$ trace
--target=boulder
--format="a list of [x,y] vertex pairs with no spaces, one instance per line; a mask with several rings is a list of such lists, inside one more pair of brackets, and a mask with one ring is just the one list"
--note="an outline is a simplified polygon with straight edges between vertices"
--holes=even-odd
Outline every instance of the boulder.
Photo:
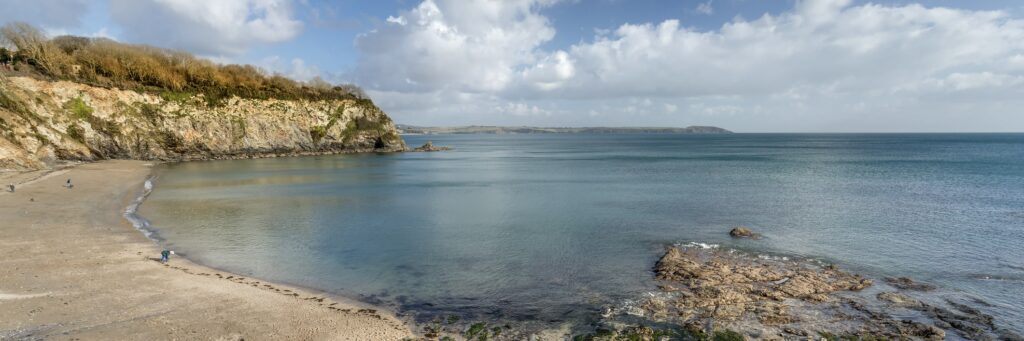
[[752,230],[746,227],[745,227],[739,226],[741,227],[736,227],[734,228],[729,232],[730,236],[735,237],[741,237],[752,238],[756,236]]

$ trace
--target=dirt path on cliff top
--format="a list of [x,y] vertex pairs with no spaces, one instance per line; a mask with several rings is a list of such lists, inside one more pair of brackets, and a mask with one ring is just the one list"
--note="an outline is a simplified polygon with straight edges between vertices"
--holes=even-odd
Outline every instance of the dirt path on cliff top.
[[[108,161],[77,166],[57,176],[45,176],[18,186],[16,193],[0,192],[0,339],[164,340],[173,339],[279,340],[284,339],[321,340],[395,340],[412,336],[408,327],[390,315],[331,300],[310,292],[213,270],[174,257],[168,267],[154,260],[161,250],[134,229],[121,217],[124,209],[137,193],[150,170],[146,163],[135,161]],[[75,185],[71,190],[61,185],[70,177]]]

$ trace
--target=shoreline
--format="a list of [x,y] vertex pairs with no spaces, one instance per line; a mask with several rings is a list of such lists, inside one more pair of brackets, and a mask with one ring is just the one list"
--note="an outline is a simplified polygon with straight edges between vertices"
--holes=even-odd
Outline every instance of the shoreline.
[[[120,259],[120,264],[104,264],[110,267],[149,266],[165,274],[148,277],[144,281],[167,279],[188,282],[174,284],[177,289],[186,288],[176,297],[170,297],[171,301],[183,299],[186,304],[195,304],[196,299],[190,291],[215,291],[220,295],[234,295],[230,304],[250,304],[269,296],[275,302],[273,307],[262,307],[263,313],[226,313],[219,311],[211,316],[179,318],[175,321],[189,325],[206,322],[214,325],[183,333],[179,330],[155,329],[168,333],[162,334],[147,330],[150,339],[180,338],[193,339],[372,339],[402,339],[420,334],[429,336],[433,332],[427,324],[418,325],[408,316],[398,317],[395,309],[339,294],[279,281],[268,281],[202,264],[190,259],[185,255],[172,258],[169,265],[162,265],[154,261],[160,251],[159,240],[150,238],[127,219],[133,205],[136,210],[143,204],[154,181],[160,176],[154,168],[160,163],[144,161],[107,161],[95,163],[83,163],[60,170],[25,173],[0,173],[0,183],[10,182],[11,175],[23,177],[23,181],[15,194],[0,191],[0,215],[5,217],[14,210],[29,210],[37,204],[51,205],[57,198],[88,202],[89,213],[70,219],[63,216],[51,220],[50,213],[67,215],[68,212],[40,210],[26,213],[29,218],[16,217],[11,221],[27,223],[31,226],[14,229],[0,222],[0,339],[13,338],[58,337],[62,335],[84,335],[88,338],[113,339],[131,338],[140,334],[137,328],[151,328],[153,319],[159,319],[169,312],[136,312],[119,321],[82,327],[77,325],[90,318],[81,316],[95,313],[95,308],[76,310],[54,321],[53,315],[38,312],[54,309],[49,304],[61,308],[57,303],[63,303],[64,294],[56,290],[40,291],[36,282],[45,280],[18,281],[16,276],[40,278],[55,259],[37,259],[18,255],[18,247],[27,244],[44,244],[34,246],[54,257],[53,253],[64,253],[82,245],[67,246],[69,231],[57,231],[55,235],[47,235],[58,240],[57,245],[51,245],[51,239],[47,238],[41,242],[30,238],[12,238],[21,230],[34,229],[37,223],[66,224],[74,225],[84,220],[91,222],[94,228],[105,227],[107,231],[97,230],[83,232],[91,239],[98,235],[104,239],[120,239],[111,244],[114,249],[124,248],[121,254],[137,253],[132,257],[144,259]],[[877,289],[869,289],[866,297],[852,297],[858,299],[865,298],[871,302],[866,308],[845,293],[861,290],[841,290],[838,296],[796,297],[803,309],[809,304],[827,301],[849,308],[855,313],[866,314],[875,319],[868,322],[897,326],[901,329],[922,327],[916,324],[893,324],[875,315],[897,307],[919,318],[938,318],[935,322],[953,336],[958,333],[940,324],[944,319],[950,321],[949,316],[969,316],[972,320],[959,320],[955,323],[972,323],[992,318],[980,313],[969,313],[971,307],[958,302],[930,302],[912,290],[906,292],[882,282],[883,277],[873,274]],[[804,258],[795,254],[763,254],[754,252],[737,264],[749,261],[776,265],[780,262],[793,262],[831,271],[835,271],[830,260],[813,257]],[[689,309],[692,302],[666,300],[645,302],[646,308],[657,307],[646,311],[654,316],[665,315],[663,308],[676,309]],[[762,328],[755,335],[787,334],[797,337],[812,335],[816,326],[793,327],[788,331],[779,327]],[[582,331],[573,329],[531,330],[542,339],[561,339]],[[274,319],[273,314],[290,314],[297,308],[304,315],[272,330],[264,325]],[[647,324],[634,326],[610,319],[597,324],[598,331],[607,326],[624,327],[618,332],[631,333]],[[671,244],[677,247],[707,250],[718,249],[718,245],[694,242]],[[26,202],[9,200],[14,196],[25,194],[34,199],[30,193],[41,193],[51,197],[45,200]],[[444,325],[440,335],[456,336],[462,335],[465,325]],[[687,285],[678,283],[658,289],[670,288],[656,298],[664,299],[676,294]],[[17,274],[18,268],[11,272],[9,264],[19,264],[26,263],[36,272]],[[62,187],[64,174],[74,179],[75,188],[71,190]],[[97,311],[110,313],[122,306],[101,303],[102,307]],[[92,276],[78,274],[79,279],[106,281],[113,280]],[[989,324],[990,333],[995,334],[1008,330]],[[111,292],[125,293],[124,287],[106,292],[101,290],[98,294],[110,296]],[[338,327],[339,324],[349,326],[354,325],[364,337],[356,336],[350,327]],[[787,314],[766,315],[784,321],[789,318]],[[73,287],[74,283],[57,280],[57,285],[67,284],[62,288]],[[94,173],[82,181],[78,171]],[[43,302],[43,305],[18,305],[30,301]],[[736,330],[745,332],[749,326],[740,324]],[[90,264],[85,264],[86,271],[97,270]],[[771,278],[758,281],[771,283],[779,278]],[[100,333],[92,333],[96,328],[109,328]],[[160,304],[163,302],[153,300],[141,304]],[[81,191],[87,191],[88,198],[80,198]],[[729,254],[743,249],[727,249]],[[114,220],[110,220],[110,213],[116,213]],[[281,302],[290,307],[276,307]],[[108,244],[104,252],[112,253]],[[71,211],[79,210],[84,207],[72,207]],[[701,270],[716,276],[712,270]],[[224,329],[231,329],[231,334],[225,334]],[[213,309],[229,309],[222,305]],[[94,252],[98,248],[92,247],[88,252]],[[88,258],[86,263],[91,263],[94,259]],[[108,271],[104,266],[98,270]],[[797,322],[805,318],[796,317]],[[246,294],[239,294],[244,288]]]
[[[213,339],[354,339],[397,340],[415,336],[409,324],[388,311],[364,303],[299,286],[255,279],[197,263],[184,257],[175,257],[167,264],[158,263],[160,246],[127,220],[128,206],[138,203],[145,182],[152,176],[153,161],[104,161],[74,165],[58,171],[49,171],[25,181],[25,172],[0,174],[1,182],[18,184],[17,192],[0,194],[0,215],[13,217],[0,226],[0,275],[0,338],[69,337],[111,339],[163,339],[186,338]],[[63,188],[63,173],[77,185],[72,189]]]

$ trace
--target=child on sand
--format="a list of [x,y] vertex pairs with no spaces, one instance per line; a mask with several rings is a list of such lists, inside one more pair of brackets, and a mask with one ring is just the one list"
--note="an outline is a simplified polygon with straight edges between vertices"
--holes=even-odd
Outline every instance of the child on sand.
[[163,263],[167,263],[169,260],[169,256],[171,253],[171,251],[167,250],[163,250],[161,253],[161,262]]
[[73,188],[73,186],[71,182],[71,178],[67,179],[65,187],[70,188],[68,189]]

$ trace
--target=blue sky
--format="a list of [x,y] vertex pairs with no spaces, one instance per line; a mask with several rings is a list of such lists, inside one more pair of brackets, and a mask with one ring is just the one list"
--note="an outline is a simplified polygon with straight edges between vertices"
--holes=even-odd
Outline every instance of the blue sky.
[[1024,131],[1024,31],[1024,3],[1017,1],[880,1],[822,0],[782,1],[728,0],[694,1],[614,0],[427,0],[366,1],[272,0],[51,0],[27,1],[0,0],[0,22],[23,21],[39,26],[51,35],[68,34],[109,37],[117,40],[186,50],[219,62],[247,63],[303,80],[318,76],[333,82],[357,83],[400,123],[424,125],[485,124],[579,126],[657,126],[716,125],[740,131]]

